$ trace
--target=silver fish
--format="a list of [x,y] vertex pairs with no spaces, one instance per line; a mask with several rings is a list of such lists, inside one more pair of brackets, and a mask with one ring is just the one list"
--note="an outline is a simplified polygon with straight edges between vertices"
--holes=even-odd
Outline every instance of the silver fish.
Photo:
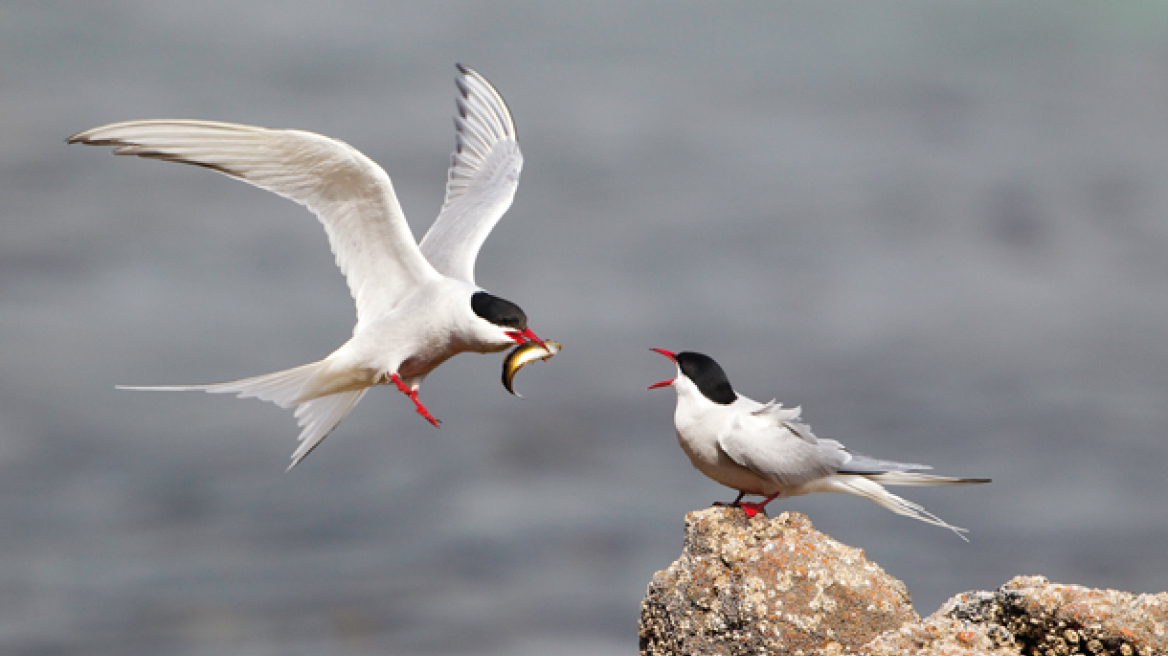
[[502,384],[513,395],[523,398],[521,394],[514,391],[512,386],[514,378],[519,369],[528,364],[537,360],[546,360],[557,354],[563,348],[560,343],[549,340],[544,340],[547,349],[535,342],[528,342],[517,347],[509,353],[503,363]]

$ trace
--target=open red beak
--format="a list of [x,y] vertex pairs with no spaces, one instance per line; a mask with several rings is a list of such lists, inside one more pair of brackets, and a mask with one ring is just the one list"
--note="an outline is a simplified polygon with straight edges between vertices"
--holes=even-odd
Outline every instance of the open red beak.
[[[668,358],[672,361],[676,362],[676,354],[667,350],[655,348],[650,349]],[[650,385],[647,389],[653,389],[672,385],[675,380],[666,380]]]
[[649,349],[658,353],[668,358],[672,361],[676,362],[676,353],[667,350],[656,348]]
[[546,345],[543,340],[536,335],[530,328],[528,328],[521,331],[508,331],[506,334],[519,344],[523,344],[529,342],[535,342],[546,349],[547,349]]

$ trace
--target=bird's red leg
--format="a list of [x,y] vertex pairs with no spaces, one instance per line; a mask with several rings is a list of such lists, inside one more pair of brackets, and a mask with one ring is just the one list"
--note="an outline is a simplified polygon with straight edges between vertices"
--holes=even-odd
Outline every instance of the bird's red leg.
[[747,518],[751,518],[760,512],[764,511],[766,505],[776,498],[781,495],[781,491],[766,497],[763,501],[756,503],[747,502],[743,503],[740,496],[736,504],[743,509]]
[[719,502],[714,502],[712,506],[719,507],[727,507],[740,506],[740,502],[746,493],[740,491],[738,495],[734,501],[729,503]]
[[417,412],[434,426],[439,427],[439,420],[433,417],[420,401],[418,397],[417,391],[407,386],[396,373],[392,373],[391,379],[400,391],[405,394],[415,403]]

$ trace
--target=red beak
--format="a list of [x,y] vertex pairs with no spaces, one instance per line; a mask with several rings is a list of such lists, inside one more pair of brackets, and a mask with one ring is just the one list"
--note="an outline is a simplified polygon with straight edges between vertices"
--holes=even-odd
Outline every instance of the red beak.
[[[655,348],[651,349],[651,350],[660,354],[668,358],[672,361],[676,362],[676,354],[667,350]],[[653,384],[646,389],[653,389],[672,385],[675,380],[666,380]]]
[[530,328],[528,328],[521,331],[508,331],[506,334],[519,344],[523,344],[529,342],[535,342],[539,344],[547,350],[546,345],[543,340],[536,335]]

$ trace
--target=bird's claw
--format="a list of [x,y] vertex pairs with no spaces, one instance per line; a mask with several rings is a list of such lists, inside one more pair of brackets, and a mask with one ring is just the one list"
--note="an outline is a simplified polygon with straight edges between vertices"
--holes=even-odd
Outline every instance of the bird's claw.
[[717,501],[712,504],[715,507],[741,507],[740,501],[744,498],[746,493],[740,491],[738,495],[733,502],[723,502]]
[[435,427],[438,428],[441,422],[430,414],[423,404],[419,401],[417,390],[406,385],[396,373],[392,373],[391,379],[400,391],[408,396],[415,404],[418,413]]
[[440,427],[440,421],[431,415],[425,407],[419,402],[415,401],[416,405],[416,409],[418,413],[435,427]]

